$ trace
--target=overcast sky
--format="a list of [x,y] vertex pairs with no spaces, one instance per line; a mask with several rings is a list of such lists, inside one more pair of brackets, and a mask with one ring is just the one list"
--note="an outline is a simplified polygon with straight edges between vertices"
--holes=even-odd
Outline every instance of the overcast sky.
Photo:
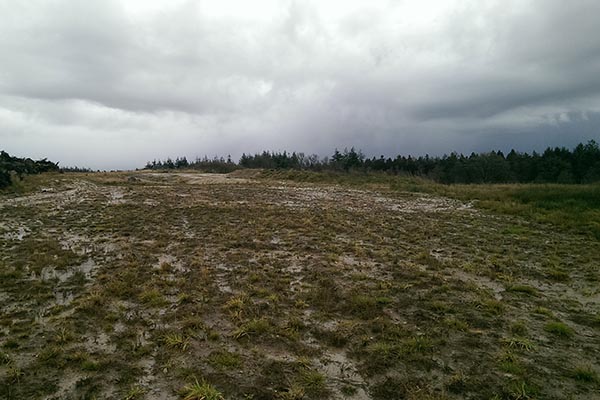
[[107,169],[140,167],[153,158],[232,155],[263,150],[292,150],[329,156],[334,149],[354,146],[369,155],[468,153],[493,149],[542,150],[547,146],[570,146],[600,136],[600,1],[592,0],[357,1],[343,0],[263,1],[51,0],[0,0],[0,148],[18,156],[47,157],[62,164]]

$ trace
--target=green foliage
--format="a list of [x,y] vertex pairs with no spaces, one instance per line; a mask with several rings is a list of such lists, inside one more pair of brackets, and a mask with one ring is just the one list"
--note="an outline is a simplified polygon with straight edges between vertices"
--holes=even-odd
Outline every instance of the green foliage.
[[12,182],[12,175],[13,173],[20,177],[30,174],[37,174],[52,171],[58,171],[58,164],[46,160],[46,159],[35,161],[29,158],[23,158],[13,157],[4,151],[0,151],[0,189],[10,186]]
[[314,396],[318,396],[323,394],[326,390],[326,377],[318,371],[310,370],[303,370],[300,374],[299,380],[299,384],[305,392],[309,395]]
[[164,297],[158,289],[154,288],[149,289],[145,290],[139,295],[139,300],[143,303],[150,306],[155,307],[159,307],[164,306],[167,302]]
[[514,322],[510,325],[510,332],[516,335],[522,336],[526,335],[528,331],[527,325],[523,320]]
[[179,349],[185,351],[189,345],[189,339],[179,333],[166,333],[162,338],[163,343],[167,346],[171,348]]
[[233,162],[229,156],[226,161],[223,157],[214,157],[212,160],[205,156],[203,159],[197,157],[195,161],[189,162],[186,157],[179,157],[174,160],[168,158],[164,161],[156,160],[147,163],[144,169],[157,170],[188,169],[200,170],[204,172],[215,173],[229,173],[239,168],[238,165]]
[[172,169],[191,168],[214,172],[230,172],[239,168],[253,168],[283,170],[300,170],[354,172],[381,172],[426,177],[445,184],[468,183],[521,183],[528,182],[569,184],[574,183],[587,183],[600,181],[600,149],[597,143],[591,139],[586,145],[580,144],[572,151],[565,148],[548,148],[541,154],[534,152],[530,154],[517,152],[513,150],[506,156],[500,151],[493,151],[466,156],[462,154],[453,153],[439,157],[422,156],[418,157],[398,155],[394,158],[376,157],[368,158],[360,151],[353,148],[342,151],[336,149],[330,158],[321,158],[317,155],[306,155],[302,153],[274,152],[266,151],[252,155],[243,154],[236,165],[228,155],[227,161],[222,157],[209,160],[206,156],[191,163],[184,157],[175,160],[153,161],[146,164],[145,169]]
[[527,295],[534,296],[537,294],[537,290],[534,288],[530,286],[524,285],[511,285],[506,288],[507,291],[512,292],[527,294]]
[[511,384],[507,389],[508,398],[514,400],[521,400],[534,399],[539,391],[537,387],[528,382],[524,381],[516,381]]
[[218,369],[233,369],[241,367],[241,360],[238,354],[233,353],[225,351],[218,351],[210,354],[208,358],[209,363],[214,367]]
[[600,383],[600,378],[595,370],[589,365],[583,366],[578,366],[572,370],[571,374],[570,374],[573,379],[583,382],[590,383]]
[[181,391],[184,400],[224,400],[223,395],[213,386],[204,380],[199,381],[195,379],[194,383],[186,385]]
[[263,319],[253,319],[245,323],[233,332],[232,336],[236,339],[240,339],[245,337],[256,336],[260,336],[266,334],[271,331],[272,327],[271,323],[267,319],[261,318]]
[[124,400],[134,400],[141,399],[143,398],[146,391],[145,389],[141,387],[136,385],[129,389],[124,398]]
[[516,356],[511,352],[506,352],[500,357],[499,362],[499,369],[502,371],[510,374],[519,376],[524,374],[525,369]]
[[7,354],[3,352],[0,352],[0,365],[5,365],[10,364],[11,360],[10,356]]
[[9,382],[14,383],[19,383],[19,382],[25,374],[23,370],[17,366],[11,365],[7,368],[6,375],[7,377]]
[[571,327],[561,322],[555,321],[549,323],[545,325],[544,329],[548,332],[556,336],[564,338],[569,338],[574,335],[574,331]]
[[504,339],[503,341],[506,346],[512,349],[517,349],[527,351],[531,351],[533,350],[535,346],[533,342],[532,342],[528,339],[521,337],[512,337],[514,338]]
[[[508,215],[517,215],[537,222],[550,223],[560,228],[581,233],[591,234],[600,240],[600,185],[559,185],[555,184],[501,185],[462,185],[444,186],[431,184],[421,185],[421,191],[435,193],[465,201],[473,201],[477,207]],[[517,236],[527,237],[527,232],[516,231]],[[403,186],[398,187],[401,191]]]

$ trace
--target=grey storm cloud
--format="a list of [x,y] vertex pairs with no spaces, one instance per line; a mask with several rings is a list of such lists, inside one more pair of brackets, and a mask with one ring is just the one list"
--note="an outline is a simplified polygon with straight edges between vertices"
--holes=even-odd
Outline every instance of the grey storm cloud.
[[547,145],[573,146],[576,142],[600,138],[600,41],[600,2],[545,0],[469,1],[174,1],[58,0],[20,1],[0,0],[0,147],[16,155],[49,158],[65,164],[103,168],[136,168],[151,159],[172,156],[234,155],[266,149],[286,149],[328,155],[336,147],[354,146],[371,155],[419,154],[502,149],[540,150]]

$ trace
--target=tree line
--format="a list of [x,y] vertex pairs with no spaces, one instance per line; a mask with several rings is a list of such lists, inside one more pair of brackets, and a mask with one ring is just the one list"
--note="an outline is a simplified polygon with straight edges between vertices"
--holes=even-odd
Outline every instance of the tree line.
[[188,161],[186,157],[178,157],[174,160],[168,157],[165,161],[159,160],[155,160],[147,163],[144,169],[157,170],[184,169],[194,169],[212,173],[228,173],[240,168],[239,165],[232,161],[231,156],[228,155],[227,159],[220,157],[216,157],[209,159],[206,155],[202,158],[197,157],[194,161]]
[[361,172],[381,172],[391,174],[401,174],[426,177],[442,183],[529,183],[533,182],[546,183],[587,183],[600,181],[600,146],[592,140],[585,144],[581,143],[571,150],[564,147],[547,148],[543,153],[529,153],[512,150],[506,155],[501,151],[493,151],[481,153],[472,153],[468,156],[454,152],[440,157],[421,156],[417,157],[399,155],[393,158],[381,156],[368,158],[360,151],[353,149],[335,150],[332,156],[323,158],[313,154],[263,151],[252,155],[244,153],[236,164],[230,156],[210,159],[206,157],[190,162],[184,157],[171,160],[147,162],[145,169],[178,169],[182,168],[197,169],[209,172],[230,172],[239,168],[287,169],[322,171]]
[[6,151],[0,151],[0,188],[4,188],[10,186],[14,179],[14,177],[18,177],[20,180],[24,175],[31,174],[38,174],[43,172],[58,171],[58,163],[51,162],[46,159],[35,161],[30,158],[21,158],[10,156]]

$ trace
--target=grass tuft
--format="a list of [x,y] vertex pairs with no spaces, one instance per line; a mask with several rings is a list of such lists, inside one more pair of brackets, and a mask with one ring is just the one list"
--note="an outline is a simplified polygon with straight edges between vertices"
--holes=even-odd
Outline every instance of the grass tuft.
[[163,343],[167,346],[171,348],[181,349],[179,350],[185,351],[189,345],[189,339],[179,333],[166,333],[162,338]]
[[198,381],[196,378],[193,383],[186,385],[181,391],[184,400],[224,400],[223,394],[213,386],[204,380]]
[[544,328],[546,332],[550,333],[558,337],[565,338],[570,338],[574,336],[574,330],[570,327],[564,323],[556,321],[557,322],[551,322],[546,324]]
[[600,378],[597,372],[589,365],[583,366],[578,366],[573,369],[570,375],[573,379],[583,382],[588,383],[600,383]]

